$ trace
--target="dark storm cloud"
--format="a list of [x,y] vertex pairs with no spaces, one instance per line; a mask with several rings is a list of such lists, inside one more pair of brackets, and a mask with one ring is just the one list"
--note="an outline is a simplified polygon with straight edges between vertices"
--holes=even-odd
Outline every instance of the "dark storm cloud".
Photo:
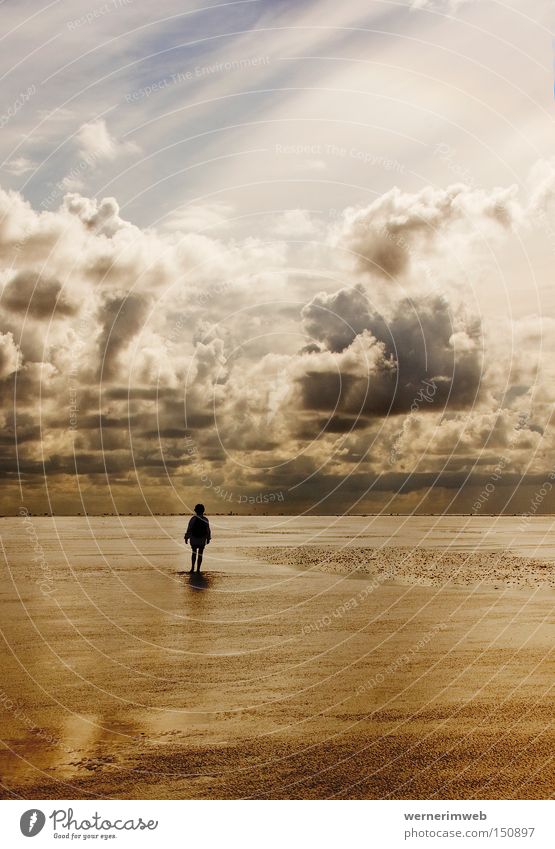
[[[464,492],[468,487],[478,491],[491,482],[491,475],[475,474],[463,470],[438,473],[429,472],[372,474],[356,473],[348,476],[323,474],[307,478],[306,482],[291,487],[289,478],[289,486],[286,490],[287,502],[293,502],[318,504],[316,513],[330,500],[330,506],[336,507],[343,500],[344,505],[352,505],[358,500],[374,493],[389,497],[440,489],[446,490],[452,493]],[[503,489],[505,499],[510,492],[526,486],[541,486],[545,481],[545,474],[522,475],[515,473],[506,473],[498,486]],[[270,476],[267,481],[268,488],[280,488],[279,481]]]
[[18,472],[23,476],[45,476],[50,478],[79,475],[91,477],[99,476],[124,475],[132,473],[134,469],[157,470],[162,474],[165,467],[177,470],[183,463],[179,458],[163,458],[158,451],[132,453],[128,450],[114,449],[105,452],[84,451],[68,454],[59,454],[54,457],[46,458],[44,462],[22,458],[18,461],[13,455],[0,458],[0,473],[16,477]]
[[175,398],[175,389],[162,386],[151,387],[145,386],[111,386],[105,390],[105,397],[109,399],[126,401],[155,400],[159,400],[166,399],[171,400]]
[[333,415],[319,418],[312,415],[306,419],[301,416],[294,424],[291,428],[296,439],[312,441],[317,435],[330,434],[342,434],[358,430],[364,430],[368,428],[370,423],[368,418],[363,415],[358,415],[348,416],[335,413]]
[[69,301],[67,295],[63,293],[63,286],[58,280],[52,279],[32,271],[23,270],[16,273],[4,288],[0,301],[0,305],[9,312],[38,319],[60,318],[75,315],[78,311],[78,305]]
[[36,417],[24,411],[19,411],[16,416],[15,410],[11,409],[5,409],[3,426],[0,432],[0,444],[13,447],[17,438],[18,445],[19,443],[38,441],[41,436],[41,429],[36,419]]
[[[372,321],[368,305],[368,298],[362,286],[356,286],[352,288],[344,288],[335,293],[329,295],[325,293],[318,295],[307,305],[302,310],[301,315],[305,332],[311,339],[323,343],[328,350],[338,352],[349,346],[356,336],[364,330],[369,328]],[[308,353],[319,351],[312,341],[304,350]]]
[[[24,364],[18,371],[12,373],[5,379],[0,381],[0,406],[7,415],[11,415],[13,411],[17,409],[17,425],[24,421],[28,414],[35,416],[42,412],[43,417],[47,415],[48,409],[48,422],[50,422],[50,409],[47,402],[60,400],[60,385],[54,377],[55,369],[48,365],[46,367],[40,363],[33,362]],[[53,427],[57,427],[57,421],[60,411],[59,404],[52,417],[54,421]],[[0,365],[1,363],[1,345],[0,347]]]
[[27,477],[34,478],[39,478],[43,476],[44,470],[42,462],[23,457],[18,458],[12,454],[4,456],[0,456],[0,476],[12,479],[21,479],[25,480]]
[[101,332],[99,340],[99,375],[104,380],[110,380],[116,377],[118,372],[119,356],[128,346],[143,327],[148,308],[148,299],[144,296],[133,294],[123,295],[107,296],[102,303],[98,317],[101,323]]
[[[361,426],[359,419],[407,412],[416,407],[421,411],[449,406],[455,409],[473,406],[479,392],[482,373],[482,359],[479,347],[480,327],[478,322],[455,323],[448,302],[440,296],[405,299],[397,303],[388,318],[369,308],[363,289],[357,287],[329,295],[322,293],[303,309],[303,323],[308,334],[323,344],[334,356],[326,361],[316,352],[303,358],[304,372],[297,378],[301,409],[319,413],[326,411],[333,415],[334,423],[327,422],[327,430],[338,431]],[[380,356],[369,356],[369,339],[373,340]]]

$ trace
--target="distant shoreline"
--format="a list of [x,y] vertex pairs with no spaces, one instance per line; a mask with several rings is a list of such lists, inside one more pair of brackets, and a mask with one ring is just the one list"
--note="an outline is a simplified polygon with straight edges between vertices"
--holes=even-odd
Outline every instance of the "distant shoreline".
[[[345,517],[360,518],[382,518],[386,517],[409,518],[427,518],[434,517],[453,518],[462,517],[471,519],[490,518],[526,518],[530,520],[534,518],[555,518],[555,513],[538,513],[532,517],[525,513],[482,513],[478,514],[464,513],[370,513],[282,513],[239,513],[231,512],[223,513],[210,511],[210,516],[231,517],[249,517],[258,518],[279,516],[284,517],[307,517],[320,518],[324,517],[335,518]],[[28,517],[39,518],[119,518],[178,517],[185,517],[191,515],[192,510],[178,513],[164,512],[138,513],[133,512],[129,513],[39,513],[27,512]],[[0,519],[21,518],[18,514],[2,514]]]

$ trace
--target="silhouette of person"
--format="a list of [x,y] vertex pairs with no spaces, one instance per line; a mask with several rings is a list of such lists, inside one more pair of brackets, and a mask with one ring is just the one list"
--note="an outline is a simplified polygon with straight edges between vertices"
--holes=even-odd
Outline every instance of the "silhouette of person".
[[194,509],[196,513],[190,518],[186,532],[184,536],[185,543],[190,542],[192,550],[192,562],[190,573],[194,572],[196,562],[196,571],[200,572],[205,545],[210,543],[211,537],[211,532],[208,518],[204,515],[205,509],[204,504],[197,504]]

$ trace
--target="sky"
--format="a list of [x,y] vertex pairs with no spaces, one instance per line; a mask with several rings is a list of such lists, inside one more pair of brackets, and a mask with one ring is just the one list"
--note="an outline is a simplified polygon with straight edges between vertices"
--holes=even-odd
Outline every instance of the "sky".
[[552,513],[554,509],[555,300],[554,296],[555,188],[551,3],[478,0],[239,0],[227,3],[115,0],[105,2],[6,0],[0,4],[0,275],[1,513],[12,516],[23,507],[35,513],[187,512],[200,500],[210,513]]

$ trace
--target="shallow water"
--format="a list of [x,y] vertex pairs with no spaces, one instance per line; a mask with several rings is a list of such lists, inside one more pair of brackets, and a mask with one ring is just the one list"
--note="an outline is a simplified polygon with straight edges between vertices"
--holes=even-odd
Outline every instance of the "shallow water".
[[[517,555],[555,560],[555,516],[538,517],[526,520],[519,517],[419,516],[365,516],[350,517],[328,516],[216,516],[211,517],[214,542],[205,551],[205,566],[211,569],[223,568],[241,572],[245,567],[234,551],[235,547],[300,545],[381,547],[385,546],[448,549],[455,551],[510,551]],[[172,567],[189,568],[189,551],[184,549],[183,532],[187,519],[181,516],[117,516],[111,517],[40,517],[0,519],[0,536],[6,548],[7,567],[27,565],[34,576],[50,579],[50,571],[60,566],[81,571],[136,572],[154,567],[165,570]]]
[[520,517],[412,516],[327,517],[221,517],[222,530],[240,536],[242,526],[250,533],[254,530],[263,537],[261,544],[296,544],[383,546],[446,548],[462,551],[486,551],[509,550],[517,554],[546,558],[555,558],[555,516],[526,519]]

